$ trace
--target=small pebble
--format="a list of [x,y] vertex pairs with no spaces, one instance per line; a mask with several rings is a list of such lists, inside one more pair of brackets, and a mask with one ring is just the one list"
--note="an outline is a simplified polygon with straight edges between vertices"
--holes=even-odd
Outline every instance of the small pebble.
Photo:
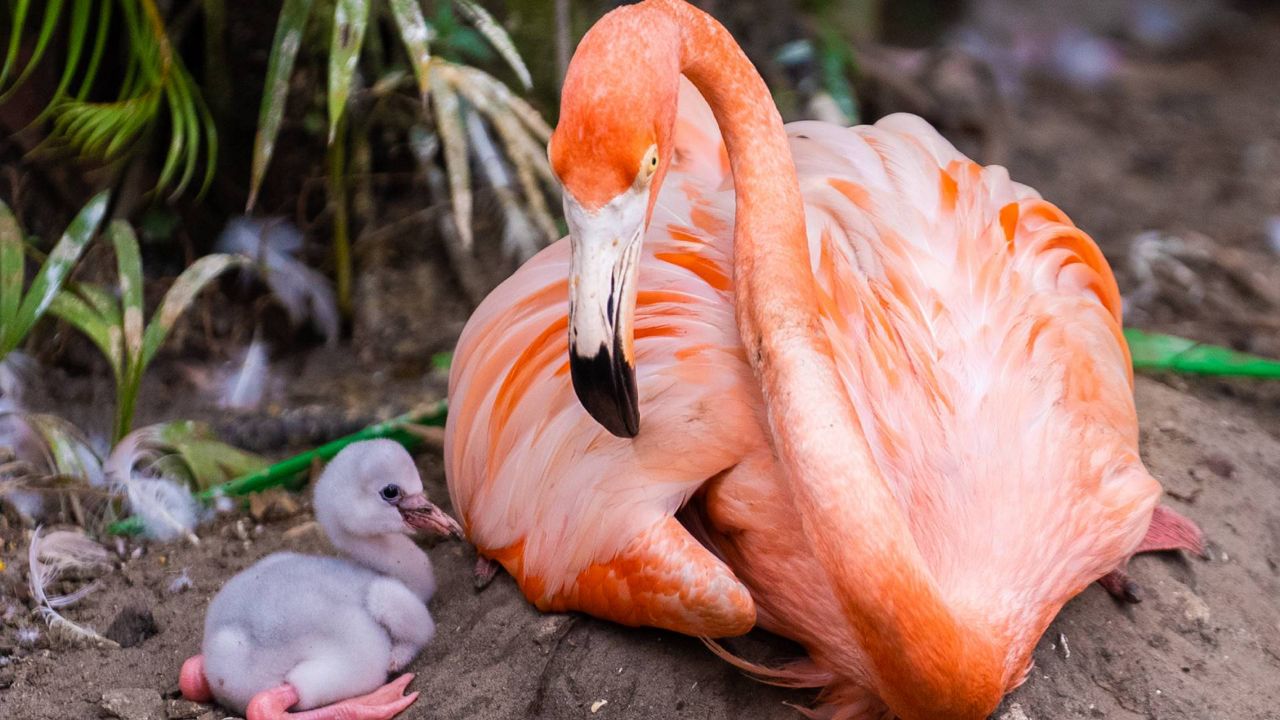
[[166,720],[164,703],[158,691],[148,688],[111,689],[102,694],[101,708],[110,716],[124,720]]
[[1029,717],[1018,703],[1013,703],[1006,712],[1005,712],[1000,716],[999,720],[1030,720]]
[[166,715],[169,720],[189,720],[200,717],[206,713],[207,709],[205,705],[184,699],[168,700],[166,706]]
[[289,518],[297,514],[300,510],[300,506],[292,494],[284,490],[276,488],[250,495],[250,514],[258,522],[270,522]]
[[597,713],[601,708],[608,704],[608,699],[601,699],[593,702],[590,709],[593,714]]
[[320,528],[317,522],[310,520],[291,528],[283,533],[283,539],[290,542],[309,534],[321,534]]

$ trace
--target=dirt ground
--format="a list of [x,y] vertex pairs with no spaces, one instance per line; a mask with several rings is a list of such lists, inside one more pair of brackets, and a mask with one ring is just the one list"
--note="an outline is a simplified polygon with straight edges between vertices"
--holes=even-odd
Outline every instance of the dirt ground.
[[[1166,503],[1200,523],[1209,539],[1209,560],[1162,556],[1139,557],[1130,568],[1145,597],[1139,605],[1119,605],[1095,585],[1069,603],[1039,643],[1031,676],[995,713],[1000,720],[1091,718],[1190,720],[1280,718],[1280,408],[1280,388],[1264,383],[1143,376],[1136,387],[1144,460],[1167,489]],[[1086,93],[1051,81],[1031,81],[1007,124],[1010,173],[1060,205],[1105,248],[1127,293],[1141,282],[1129,255],[1138,232],[1201,233],[1280,285],[1280,265],[1265,236],[1266,221],[1280,212],[1280,16],[1170,54],[1131,57],[1107,90]],[[541,615],[526,604],[506,576],[479,593],[470,582],[475,553],[463,543],[442,543],[429,550],[442,588],[431,605],[440,633],[412,666],[422,698],[402,716],[408,720],[472,718],[792,718],[813,696],[760,685],[718,660],[695,640],[664,632],[623,628],[575,615]],[[174,699],[178,665],[198,648],[204,608],[224,580],[264,555],[281,548],[325,552],[305,507],[297,515],[260,524],[243,514],[204,527],[200,546],[151,546],[102,577],[102,587],[67,614],[103,631],[127,608],[147,609],[159,632],[124,649],[70,648],[43,639],[23,648],[16,632],[37,622],[20,610],[0,626],[0,719],[59,720],[103,717],[103,693],[136,688],[143,697]],[[289,382],[283,407],[300,408],[271,451],[277,454],[442,394],[443,375],[411,375],[369,359],[366,347],[314,351],[282,361]],[[1280,310],[1211,263],[1200,265],[1206,301],[1186,303],[1187,288],[1165,288],[1130,307],[1139,326],[1280,355]],[[150,376],[139,422],[178,416],[210,420],[226,437],[271,446],[260,429],[286,420],[222,413],[206,406],[184,379],[180,360],[169,358]],[[108,379],[64,376],[59,370],[45,377],[45,402],[84,426],[102,427],[109,409]],[[24,584],[25,538],[12,527],[3,533],[1,588],[14,594]],[[758,633],[729,643],[732,650],[756,660],[784,659],[797,651],[784,641]],[[439,458],[429,451],[418,454],[429,495],[447,502]],[[174,702],[154,717],[214,720],[224,713]],[[191,588],[174,593],[169,585],[186,572]]]

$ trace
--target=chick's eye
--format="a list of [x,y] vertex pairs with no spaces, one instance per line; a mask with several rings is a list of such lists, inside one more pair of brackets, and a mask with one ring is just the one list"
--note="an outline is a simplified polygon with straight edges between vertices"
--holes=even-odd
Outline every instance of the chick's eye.
[[380,495],[386,502],[395,502],[400,498],[401,492],[400,488],[394,484],[389,484],[380,489]]

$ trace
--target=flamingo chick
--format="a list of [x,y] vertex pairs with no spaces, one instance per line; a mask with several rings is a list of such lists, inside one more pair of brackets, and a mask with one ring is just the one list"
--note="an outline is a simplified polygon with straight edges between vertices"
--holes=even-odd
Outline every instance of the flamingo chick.
[[[314,490],[315,515],[329,540],[350,559],[310,556],[289,552],[274,553],[232,578],[212,600],[206,618],[202,653],[184,663],[178,684],[187,699],[203,702],[213,699],[253,720],[388,720],[413,703],[419,693],[402,694],[413,677],[408,673],[383,686],[387,674],[405,667],[434,636],[435,627],[426,605],[437,587],[429,557],[406,536],[413,529],[454,537],[462,534],[456,522],[426,498],[413,460],[401,446],[387,439],[354,443],[338,453],[319,478]],[[286,713],[291,706],[308,712]]]

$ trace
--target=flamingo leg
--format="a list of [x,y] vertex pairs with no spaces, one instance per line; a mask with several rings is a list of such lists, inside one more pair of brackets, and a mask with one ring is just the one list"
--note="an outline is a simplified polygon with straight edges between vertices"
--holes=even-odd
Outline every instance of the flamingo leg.
[[499,563],[483,556],[478,556],[474,571],[474,586],[477,590],[481,590],[487,587],[496,576],[498,571],[501,567]]
[[196,655],[185,661],[180,671],[179,682],[179,687],[184,698],[191,701],[203,703],[210,702],[213,698],[204,670],[203,655]]
[[[1203,533],[1194,522],[1170,509],[1157,505],[1147,532],[1133,555],[1141,553],[1184,550],[1205,558]],[[1127,561],[1097,581],[1112,597],[1127,603],[1141,603],[1141,589],[1127,574]]]
[[420,694],[416,691],[406,695],[402,694],[415,675],[407,673],[368,694],[311,710],[294,713],[286,712],[287,708],[298,702],[298,693],[292,685],[286,684],[259,693],[252,698],[247,708],[246,720],[390,720],[411,705]]

